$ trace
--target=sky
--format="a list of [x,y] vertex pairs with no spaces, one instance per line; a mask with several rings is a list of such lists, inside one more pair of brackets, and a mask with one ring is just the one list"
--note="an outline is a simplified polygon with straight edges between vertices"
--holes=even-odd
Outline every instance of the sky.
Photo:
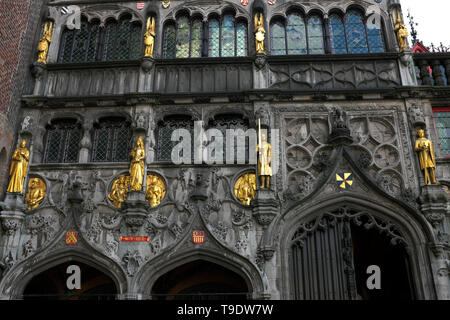
[[411,14],[419,25],[415,27],[418,34],[418,39],[428,46],[432,43],[439,45],[441,41],[446,46],[450,46],[450,0],[401,0],[401,1],[405,22],[409,29],[409,22],[407,18],[408,13],[408,9],[410,9]]

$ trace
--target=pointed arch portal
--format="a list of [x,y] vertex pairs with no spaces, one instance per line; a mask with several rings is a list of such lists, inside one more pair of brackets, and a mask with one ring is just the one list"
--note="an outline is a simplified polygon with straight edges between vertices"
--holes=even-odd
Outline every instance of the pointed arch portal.
[[220,265],[204,260],[196,260],[191,262],[184,264],[162,275],[155,283],[151,292],[153,299],[158,300],[247,300],[248,292],[248,287],[244,279],[236,273]]
[[[25,288],[22,296],[24,300],[114,300],[117,294],[117,289],[113,280],[107,275],[93,267],[77,261],[71,261],[60,264],[40,273],[32,278],[28,283]],[[79,266],[81,279],[80,284],[80,289],[76,289],[70,290],[67,286],[67,279],[74,273],[67,273],[68,267],[72,265]]]
[[[411,300],[415,299],[415,293],[410,266],[410,258],[407,253],[406,242],[402,235],[391,222],[382,220],[364,211],[355,210],[345,207],[332,211],[326,212],[301,224],[293,235],[289,251],[289,260],[290,276],[292,280],[291,294],[293,299],[300,300]],[[380,288],[369,288],[367,282],[374,283],[370,266],[377,266]]]

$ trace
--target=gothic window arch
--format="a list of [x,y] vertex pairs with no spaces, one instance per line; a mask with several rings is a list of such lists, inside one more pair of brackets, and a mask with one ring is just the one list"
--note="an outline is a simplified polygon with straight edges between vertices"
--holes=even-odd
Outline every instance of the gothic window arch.
[[108,19],[104,27],[100,27],[100,23],[97,19],[89,22],[83,17],[81,23],[81,27],[79,30],[75,29],[71,30],[65,28],[62,35],[58,61],[62,63],[104,61],[131,60],[139,59],[140,54],[142,25],[138,22],[131,22],[131,15],[124,15],[117,21],[113,19]]
[[[157,145],[157,160],[163,162],[168,162],[172,160],[172,151],[173,147],[177,145],[180,141],[172,141],[172,135],[175,130],[180,129],[185,129],[189,131],[191,139],[191,155],[193,155],[194,149],[194,122],[190,116],[178,115],[171,115],[173,116],[168,116],[158,123],[157,134],[156,133]],[[179,156],[183,156],[182,154]]]
[[80,123],[75,119],[55,119],[46,128],[45,140],[44,163],[73,163],[78,162],[79,144],[82,137],[82,132]]
[[129,153],[131,149],[131,142],[132,134],[130,121],[122,117],[107,117],[101,119],[94,126],[94,133],[92,159],[93,162],[125,162],[129,161]]
[[355,11],[349,11],[346,15],[344,19],[348,49],[348,53],[368,53],[368,48],[366,30],[363,18],[359,12]]

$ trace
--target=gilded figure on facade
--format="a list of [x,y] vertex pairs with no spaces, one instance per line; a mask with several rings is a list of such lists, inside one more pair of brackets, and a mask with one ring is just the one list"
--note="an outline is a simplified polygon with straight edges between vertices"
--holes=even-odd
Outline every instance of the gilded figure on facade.
[[256,186],[256,175],[254,174],[249,173],[243,175],[236,181],[234,190],[236,198],[243,204],[246,205],[250,205],[251,201],[255,198]]
[[254,17],[255,38],[256,46],[256,53],[265,53],[264,45],[265,35],[266,32],[264,28],[264,17],[262,13],[256,13]]
[[141,135],[137,140],[136,147],[132,149],[130,156],[131,156],[131,162],[129,171],[130,175],[130,191],[141,191],[143,186],[144,170],[144,162],[146,154],[145,152],[143,138]]
[[409,33],[406,26],[405,26],[401,17],[401,15],[398,11],[397,16],[397,18],[394,11],[393,13],[394,29],[397,34],[397,38],[400,52],[407,51],[409,48],[408,43],[408,39]]
[[45,197],[46,193],[46,186],[43,180],[35,177],[30,179],[28,185],[28,191],[25,198],[25,202],[28,206],[28,210],[32,210],[36,208],[41,204]]
[[12,193],[22,193],[24,190],[24,183],[28,167],[29,160],[30,156],[30,152],[26,147],[26,142],[23,138],[20,145],[14,152],[12,156],[10,171],[10,178],[9,183],[7,188],[7,192]]
[[153,57],[154,47],[156,34],[155,31],[155,20],[157,20],[153,17],[148,17],[146,31],[144,35],[144,39],[145,51],[144,55],[147,57]]
[[108,197],[112,202],[115,207],[121,208],[121,204],[127,199],[127,195],[129,184],[129,176],[123,175],[121,175],[114,181],[112,187],[111,186],[111,191]]
[[38,57],[37,62],[45,64],[47,63],[47,60],[48,52],[51,41],[53,30],[53,22],[51,21],[47,21],[44,26],[44,32],[38,44]]
[[146,201],[148,201],[149,202],[151,207],[154,207],[160,204],[164,197],[166,192],[165,184],[163,180],[159,177],[155,175],[149,175],[147,176],[147,180]]
[[265,188],[270,188],[270,179],[272,175],[272,169],[271,167],[272,163],[271,144],[267,142],[265,134],[261,134],[260,118],[258,121],[259,130],[258,135],[258,144],[256,149],[258,162],[258,175],[260,178],[260,187],[264,189]]
[[435,172],[436,164],[434,147],[432,141],[426,138],[423,129],[418,129],[418,138],[415,142],[415,150],[418,154],[421,169],[424,170],[425,180],[425,184],[429,185],[430,184],[440,184],[436,181]]

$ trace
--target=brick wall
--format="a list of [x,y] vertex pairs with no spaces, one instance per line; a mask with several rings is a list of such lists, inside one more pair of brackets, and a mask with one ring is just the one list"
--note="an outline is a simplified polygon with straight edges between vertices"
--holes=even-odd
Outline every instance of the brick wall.
[[0,152],[5,149],[7,155],[5,163],[4,158],[4,153],[0,162],[0,201],[2,197],[8,177],[7,172],[11,152],[15,145],[17,124],[20,119],[20,102],[26,81],[30,78],[29,66],[34,60],[32,55],[35,51],[35,45],[36,39],[39,35],[40,24],[39,19],[42,13],[42,6],[45,0],[0,0]]

